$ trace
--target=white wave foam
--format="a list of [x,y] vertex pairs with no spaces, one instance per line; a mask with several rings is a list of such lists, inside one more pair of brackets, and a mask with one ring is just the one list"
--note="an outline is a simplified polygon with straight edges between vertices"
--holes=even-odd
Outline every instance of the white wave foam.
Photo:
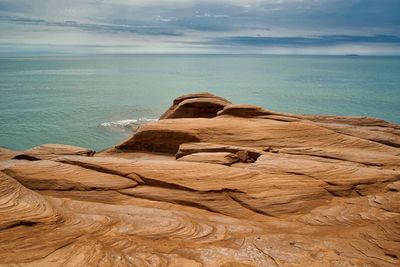
[[138,119],[139,123],[142,122],[151,122],[158,121],[158,119],[146,118],[140,118]]
[[156,121],[157,121],[157,119],[141,118],[137,119],[128,119],[101,123],[101,126],[106,127],[126,127],[133,126],[149,122]]

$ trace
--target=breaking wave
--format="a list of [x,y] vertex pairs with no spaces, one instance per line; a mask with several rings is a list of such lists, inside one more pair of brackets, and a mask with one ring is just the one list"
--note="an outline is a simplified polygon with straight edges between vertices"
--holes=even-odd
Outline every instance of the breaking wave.
[[128,119],[101,123],[101,126],[105,127],[109,127],[126,128],[134,126],[159,120],[157,119],[144,118],[141,118],[137,119]]

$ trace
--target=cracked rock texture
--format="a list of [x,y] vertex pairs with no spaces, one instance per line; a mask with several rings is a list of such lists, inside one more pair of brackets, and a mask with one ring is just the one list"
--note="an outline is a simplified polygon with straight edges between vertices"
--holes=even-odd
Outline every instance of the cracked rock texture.
[[0,150],[0,266],[271,266],[400,266],[400,126],[378,119],[362,117],[303,115],[275,112],[251,105],[234,105],[222,98],[208,93],[198,93],[177,98],[159,121],[140,126],[131,138],[113,148],[97,153],[89,149],[63,145],[44,145],[25,151]]

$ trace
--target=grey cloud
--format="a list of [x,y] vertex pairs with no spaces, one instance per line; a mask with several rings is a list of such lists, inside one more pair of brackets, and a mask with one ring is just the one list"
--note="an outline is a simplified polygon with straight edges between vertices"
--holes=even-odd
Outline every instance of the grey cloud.
[[[23,42],[25,27],[39,35],[50,28],[56,30],[60,28],[59,37],[62,33],[61,29],[73,29],[71,31],[89,33],[106,41],[114,33],[118,33],[118,41],[124,42],[134,36],[149,43],[166,42],[172,41],[196,48],[196,45],[213,47],[240,46],[252,47],[255,51],[259,48],[275,46],[288,47],[306,47],[315,46],[326,47],[345,44],[361,44],[398,45],[400,33],[400,0],[390,0],[276,0],[223,0],[219,1],[181,0],[170,1],[162,0],[142,0],[138,1],[120,0],[71,0],[67,1],[57,0],[0,0],[0,24],[15,24],[15,31],[19,31],[18,38]],[[10,29],[1,33],[3,41],[18,42]],[[52,42],[50,35],[43,34],[45,41]]]
[[103,32],[109,33],[116,32],[122,32],[139,34],[144,35],[155,35],[178,36],[183,36],[183,34],[171,29],[155,25],[124,25],[102,24],[96,24],[82,23],[74,21],[50,21],[41,19],[37,19],[16,17],[8,17],[0,16],[0,20],[24,24],[33,25],[40,25],[56,27],[66,27],[75,28],[88,31]]
[[305,37],[264,37],[242,36],[237,36],[222,38],[217,39],[214,43],[223,45],[256,46],[302,46],[300,47],[309,46],[329,46],[345,44],[396,44],[400,45],[400,37],[391,35],[358,36],[346,35],[323,35],[325,36]]

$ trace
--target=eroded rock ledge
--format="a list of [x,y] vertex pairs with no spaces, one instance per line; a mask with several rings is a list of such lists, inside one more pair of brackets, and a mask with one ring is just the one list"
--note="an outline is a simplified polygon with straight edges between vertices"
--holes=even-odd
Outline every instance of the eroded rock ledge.
[[98,153],[88,149],[63,145],[44,145],[25,151],[0,150],[0,265],[9,266],[261,266],[400,266],[400,126],[376,118],[356,117],[300,115],[272,111],[250,105],[235,105],[220,97],[207,93],[199,93],[178,97],[158,121],[141,126],[132,137],[114,148]]

